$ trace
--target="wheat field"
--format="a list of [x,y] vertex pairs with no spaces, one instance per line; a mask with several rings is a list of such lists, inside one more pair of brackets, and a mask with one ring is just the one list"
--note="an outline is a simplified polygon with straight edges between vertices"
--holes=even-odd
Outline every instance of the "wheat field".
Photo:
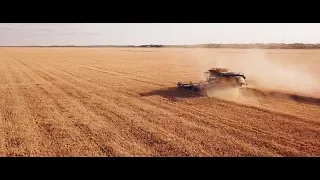
[[[253,50],[219,49],[121,48],[0,48],[0,156],[173,156],[320,156],[320,90],[319,86],[320,50]],[[205,70],[218,66],[245,73],[250,89],[235,93],[239,99],[228,99],[236,92],[228,92],[221,96],[206,97],[176,89],[176,82],[200,81]]]

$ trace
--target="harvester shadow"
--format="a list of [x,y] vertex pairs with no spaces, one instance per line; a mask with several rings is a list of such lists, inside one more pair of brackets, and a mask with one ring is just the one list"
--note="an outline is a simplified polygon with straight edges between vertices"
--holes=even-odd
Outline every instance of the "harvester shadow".
[[[252,88],[246,88],[241,91],[241,93],[246,97],[254,96],[257,97],[268,97],[272,98],[285,100],[289,100],[301,103],[313,105],[320,106],[320,98],[318,98],[307,96],[303,96],[294,94],[275,91],[263,91],[258,89]],[[180,89],[176,87],[168,87],[170,88],[154,90],[149,92],[138,94],[142,97],[151,96],[161,96],[169,100],[169,101],[173,101],[175,102],[179,100],[180,99],[205,97],[205,95],[203,95],[198,92],[194,92],[182,89]]]
[[200,94],[199,93],[185,90],[177,88],[178,87],[170,87],[166,89],[164,89],[154,90],[150,92],[144,93],[140,93],[140,96],[144,97],[147,96],[161,96],[171,101],[178,101],[179,99],[188,98],[198,98],[204,96]]
[[252,88],[248,88],[242,91],[242,93],[243,95],[248,96],[265,97],[269,97],[277,99],[288,100],[296,101],[297,102],[307,104],[320,106],[320,98],[318,98],[307,96],[298,95],[290,93],[287,93],[275,91],[264,91],[257,89]]

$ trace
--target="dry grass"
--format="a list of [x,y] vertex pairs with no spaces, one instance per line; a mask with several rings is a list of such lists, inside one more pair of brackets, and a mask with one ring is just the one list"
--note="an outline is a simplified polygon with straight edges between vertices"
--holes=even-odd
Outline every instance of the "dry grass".
[[[264,55],[272,64],[277,64],[277,68],[267,69],[266,61],[256,60],[257,64],[265,62],[259,70],[262,74],[256,75],[258,66],[253,59],[247,61],[247,57],[260,57],[252,50],[211,49],[207,50],[183,49],[174,49],[76,48],[0,48],[0,156],[7,156],[320,156],[320,104],[317,96],[320,61],[320,51],[308,50],[265,50]],[[175,87],[177,81],[199,80],[207,66],[219,65],[245,72],[249,81],[256,85],[256,89],[242,93],[241,101],[232,102],[217,98],[210,98],[179,91]],[[292,76],[284,76],[284,72],[294,69],[298,65],[304,77],[315,77],[312,82],[296,76],[294,81],[291,80]],[[267,91],[261,82],[270,85],[270,79],[278,83]],[[294,84],[300,89],[291,89]]]

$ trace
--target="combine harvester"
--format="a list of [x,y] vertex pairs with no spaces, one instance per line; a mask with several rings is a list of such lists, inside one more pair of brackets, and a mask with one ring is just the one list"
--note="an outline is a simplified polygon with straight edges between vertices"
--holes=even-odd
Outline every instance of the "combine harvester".
[[177,83],[178,88],[182,88],[183,89],[192,91],[207,95],[207,92],[212,90],[214,91],[215,89],[222,90],[225,88],[229,89],[232,88],[243,88],[247,86],[246,79],[245,75],[242,73],[229,72],[228,73],[229,69],[223,68],[212,68],[205,72],[204,74],[206,78],[206,80],[198,83],[194,83],[190,82],[189,84],[182,83],[180,82]]

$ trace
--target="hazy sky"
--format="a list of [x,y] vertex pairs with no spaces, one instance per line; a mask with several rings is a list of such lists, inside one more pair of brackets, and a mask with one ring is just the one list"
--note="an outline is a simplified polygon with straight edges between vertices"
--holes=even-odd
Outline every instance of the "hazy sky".
[[236,24],[226,23],[222,24],[208,23],[185,24],[175,23],[166,23],[162,24],[152,23],[129,23],[123,24],[103,23],[81,24],[77,23],[55,24],[6,24],[4,23],[0,25],[0,45],[90,45],[95,44],[118,45],[164,44],[191,44],[214,43],[263,43],[278,42],[293,43],[297,42],[306,43],[320,43],[320,23],[305,24],[276,23],[260,24],[256,23],[248,24],[244,23]]

